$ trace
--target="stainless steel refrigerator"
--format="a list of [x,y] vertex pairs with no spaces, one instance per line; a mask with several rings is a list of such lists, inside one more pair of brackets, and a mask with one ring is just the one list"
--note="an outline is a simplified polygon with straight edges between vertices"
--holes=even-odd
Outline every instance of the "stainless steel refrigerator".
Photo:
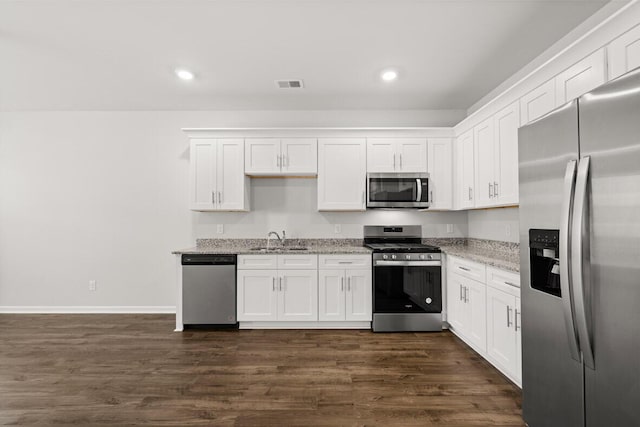
[[640,69],[636,69],[559,108],[519,130],[520,217],[523,373],[523,418],[530,427],[553,426],[640,426]]

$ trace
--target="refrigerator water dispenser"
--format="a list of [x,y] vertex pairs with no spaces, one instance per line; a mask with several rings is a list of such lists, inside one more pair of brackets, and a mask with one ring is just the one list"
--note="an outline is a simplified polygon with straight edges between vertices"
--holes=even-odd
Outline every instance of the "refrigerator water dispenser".
[[529,229],[529,236],[530,261],[531,269],[531,275],[530,279],[531,287],[542,292],[556,296],[561,297],[560,280],[559,249],[559,230],[533,229]]

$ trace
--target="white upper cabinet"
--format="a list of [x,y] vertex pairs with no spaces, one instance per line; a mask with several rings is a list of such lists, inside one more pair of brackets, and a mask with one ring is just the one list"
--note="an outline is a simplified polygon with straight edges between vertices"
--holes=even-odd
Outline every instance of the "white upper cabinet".
[[475,203],[475,207],[484,207],[489,206],[493,203],[494,193],[494,127],[493,116],[478,125],[474,129],[474,152],[475,186],[476,192]]
[[517,204],[519,200],[519,184],[518,143],[519,113],[519,102],[514,103],[497,113],[494,117],[494,126],[495,140],[494,149],[495,157],[494,162],[496,166],[494,188],[494,198],[495,202],[501,205],[512,204]]
[[313,138],[252,138],[245,141],[245,174],[258,176],[277,175],[298,175],[305,176],[317,174],[317,140]]
[[364,138],[325,138],[318,141],[318,210],[339,211],[360,211],[366,209],[365,197],[366,181],[366,144]]
[[609,79],[613,79],[635,68],[640,67],[640,24],[614,40],[608,45]]
[[555,80],[551,79],[545,83],[528,93],[520,99],[521,124],[524,125],[540,117],[553,110],[556,106]]
[[249,209],[249,201],[248,180],[244,174],[244,141],[240,139],[193,139],[190,144],[190,209],[198,211],[244,211]]
[[425,138],[367,138],[367,172],[427,172],[427,142]]
[[473,208],[475,203],[474,198],[474,182],[475,178],[474,167],[474,153],[473,130],[470,130],[459,136],[456,142],[456,188],[455,193],[456,207],[462,209]]
[[429,138],[427,142],[427,152],[429,179],[429,197],[431,209],[453,209],[453,185],[452,187],[453,174],[452,143],[450,138]]
[[607,78],[606,72],[605,49],[602,48],[575,64],[556,76],[555,80],[556,92],[556,106],[559,106],[588,92],[606,82]]

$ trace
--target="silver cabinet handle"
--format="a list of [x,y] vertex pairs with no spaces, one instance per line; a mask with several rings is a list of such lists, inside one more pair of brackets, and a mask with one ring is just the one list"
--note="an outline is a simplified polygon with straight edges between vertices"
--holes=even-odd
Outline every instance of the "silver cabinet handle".
[[212,202],[215,206],[216,203],[216,200],[215,191],[213,191],[211,192],[212,198]]
[[350,293],[351,289],[351,279],[350,275],[347,279],[347,289]]
[[488,190],[489,198],[493,198],[493,187],[492,183],[488,183]]
[[575,327],[571,289],[571,283],[569,258],[569,248],[571,224],[570,225],[572,202],[574,195],[575,188],[576,168],[577,163],[574,159],[567,163],[564,179],[563,188],[564,186],[561,210],[561,217],[559,237],[559,254],[560,284],[565,325],[568,337],[569,347],[571,358],[581,363],[581,358],[579,351],[577,332]]
[[511,313],[510,315],[511,310],[510,306],[507,305],[507,328],[509,328],[510,327],[512,323],[511,322],[511,317],[510,319]]
[[471,187],[468,187],[468,200],[470,201],[472,196],[471,195],[471,189],[472,191]]
[[515,322],[515,331],[518,331],[521,327],[519,324],[518,320],[518,316],[521,314],[519,310],[516,307],[515,312],[514,320]]
[[395,171],[396,167],[396,155],[394,152],[393,157],[393,168]]
[[223,203],[222,194],[223,194],[222,192],[218,192],[218,203],[221,204]]
[[469,288],[467,287],[465,287],[464,297],[465,299],[465,303],[468,303],[469,300],[468,297]]
[[282,281],[282,277],[279,277],[279,290],[281,291],[283,290]]
[[463,288],[461,284],[459,284],[460,291],[459,300],[462,301],[463,301]]
[[341,286],[341,291],[344,291],[344,277],[342,277],[340,278]]
[[272,291],[275,291],[276,289],[275,284],[276,280],[275,275],[272,279]]
[[433,203],[434,201],[433,192],[431,189],[430,194],[430,202]]
[[589,267],[590,251],[590,226],[587,189],[590,163],[590,157],[586,156],[581,159],[579,163],[576,180],[572,223],[571,230],[571,247],[570,251],[571,265],[571,271],[570,275],[572,283],[575,312],[575,318],[584,364],[590,368],[595,369],[595,364],[591,340],[591,333],[589,329],[590,311],[590,303],[587,299],[587,295],[591,292]]
[[503,283],[510,286],[517,287],[517,285],[515,283],[507,281],[504,281]]
[[470,272],[471,270],[468,268],[460,266],[458,266],[458,268],[464,271]]
[[496,182],[494,182],[494,197],[498,197],[498,183]]

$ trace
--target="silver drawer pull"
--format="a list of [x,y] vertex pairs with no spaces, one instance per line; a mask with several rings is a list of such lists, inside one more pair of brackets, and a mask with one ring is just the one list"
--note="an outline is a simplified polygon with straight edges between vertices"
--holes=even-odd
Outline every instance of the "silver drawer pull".
[[518,286],[514,283],[508,281],[504,281],[504,284],[515,287],[516,287]]
[[354,262],[350,261],[339,261],[338,264],[351,264]]
[[471,270],[468,268],[460,266],[458,266],[458,268],[464,271],[470,272]]

